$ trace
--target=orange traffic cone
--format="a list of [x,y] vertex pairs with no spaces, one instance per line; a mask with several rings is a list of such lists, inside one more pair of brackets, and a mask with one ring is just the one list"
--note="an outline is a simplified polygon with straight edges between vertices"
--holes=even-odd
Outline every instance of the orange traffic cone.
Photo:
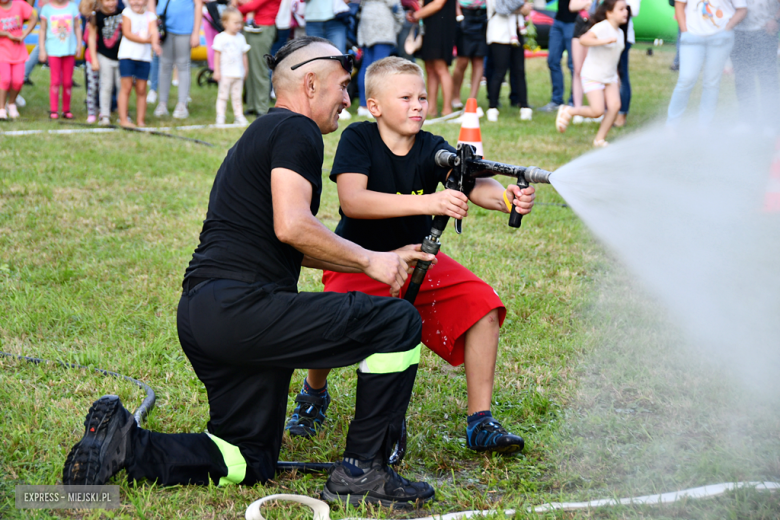
[[476,155],[484,156],[481,134],[477,112],[477,100],[474,98],[469,98],[465,106],[465,111],[462,116],[462,123],[458,141],[458,144],[463,143],[473,145],[476,149]]
[[764,212],[773,213],[780,212],[780,140],[778,140],[776,145],[775,152],[771,166],[770,172],[770,176],[765,197],[764,208]]

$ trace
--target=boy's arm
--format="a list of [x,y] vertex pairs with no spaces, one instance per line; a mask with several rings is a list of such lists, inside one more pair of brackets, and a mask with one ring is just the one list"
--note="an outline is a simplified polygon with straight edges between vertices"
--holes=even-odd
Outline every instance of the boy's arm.
[[463,194],[454,190],[446,190],[427,195],[414,195],[392,194],[378,192],[367,189],[368,176],[362,174],[354,173],[342,173],[337,176],[337,187],[342,210],[347,217],[359,219],[382,219],[415,215],[445,215],[458,219],[464,218],[468,211],[468,198]]
[[535,191],[534,187],[530,186],[521,190],[516,184],[511,184],[505,189],[497,180],[490,178],[478,178],[474,187],[469,196],[470,200],[482,208],[509,213],[510,209],[507,204],[511,202],[517,209],[518,213],[524,215],[530,213],[534,203],[535,195]]

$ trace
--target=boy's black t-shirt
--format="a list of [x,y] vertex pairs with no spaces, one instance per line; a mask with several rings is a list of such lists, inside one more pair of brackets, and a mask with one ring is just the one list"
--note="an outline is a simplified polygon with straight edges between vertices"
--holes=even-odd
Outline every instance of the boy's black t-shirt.
[[324,148],[321,131],[311,118],[280,108],[271,108],[268,113],[251,124],[236,144],[231,148],[217,173],[210,195],[207,214],[200,237],[200,242],[186,271],[185,278],[221,278],[253,283],[276,284],[279,289],[296,291],[303,254],[291,246],[280,241],[275,234],[271,188],[271,171],[277,167],[291,170],[311,183],[313,192],[310,208],[313,215],[318,212],[322,187],[322,165]]
[[98,10],[95,14],[95,24],[97,29],[96,42],[97,52],[101,55],[115,61],[118,60],[118,52],[119,46],[122,36],[122,11],[124,7],[121,2],[114,13],[108,15]]
[[[413,147],[406,156],[398,156],[392,153],[382,140],[376,122],[361,122],[351,124],[343,133],[336,153],[330,177],[335,183],[337,175],[344,173],[365,174],[368,178],[367,190],[391,194],[418,195],[435,193],[439,183],[444,183],[449,170],[435,165],[435,153],[441,149],[456,152],[443,138],[424,131],[418,133]],[[357,219],[346,217],[340,207],[341,220],[336,229],[337,234],[367,249],[377,251],[389,251],[411,244],[421,243],[425,236],[429,234],[433,218],[428,215],[421,215],[382,219]]]
[[574,23],[577,18],[578,12],[571,12],[569,9],[570,0],[559,0],[557,12],[555,19],[565,23]]

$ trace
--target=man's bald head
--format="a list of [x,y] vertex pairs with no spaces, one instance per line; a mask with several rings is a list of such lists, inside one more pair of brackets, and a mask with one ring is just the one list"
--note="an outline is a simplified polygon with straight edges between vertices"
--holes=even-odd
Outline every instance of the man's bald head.
[[[284,108],[304,115],[314,120],[323,134],[335,131],[338,127],[339,114],[351,104],[347,90],[352,75],[342,66],[340,59],[309,60],[323,57],[342,56],[341,52],[325,39],[307,36],[292,41],[280,49],[274,57],[267,56],[267,61],[273,72],[273,84],[277,98],[276,107]],[[292,66],[302,65],[292,71]]]
[[306,73],[313,72],[319,74],[322,70],[332,66],[333,62],[329,63],[328,61],[314,62],[305,66],[292,71],[290,67],[316,57],[340,55],[341,53],[332,43],[322,37],[306,36],[291,41],[281,48],[273,58],[267,57],[269,66],[273,72],[272,81],[276,94],[291,94],[303,86],[302,80]]

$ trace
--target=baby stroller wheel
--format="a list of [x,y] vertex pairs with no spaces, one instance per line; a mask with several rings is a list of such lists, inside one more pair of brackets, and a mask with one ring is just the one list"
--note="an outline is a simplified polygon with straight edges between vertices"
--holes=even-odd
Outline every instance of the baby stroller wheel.
[[207,67],[203,67],[199,72],[197,78],[197,83],[199,87],[202,87],[214,84],[214,85],[218,84],[213,78],[213,71]]

